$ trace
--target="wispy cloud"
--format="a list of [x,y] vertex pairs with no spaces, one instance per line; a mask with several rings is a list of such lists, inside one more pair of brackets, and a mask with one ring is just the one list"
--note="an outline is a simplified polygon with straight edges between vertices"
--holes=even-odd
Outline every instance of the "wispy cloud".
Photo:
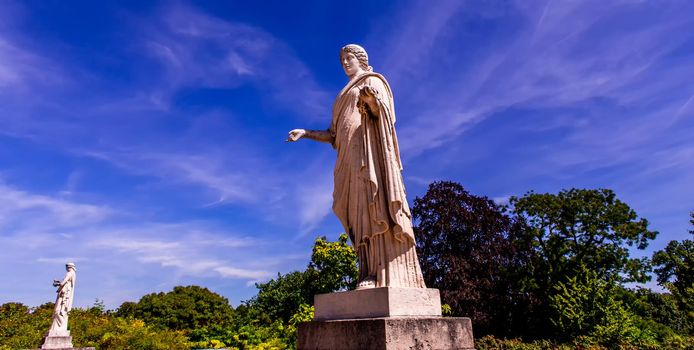
[[[265,29],[238,21],[218,18],[193,6],[180,3],[162,5],[152,18],[132,14],[125,16],[123,31],[134,36],[111,60],[128,60],[128,69],[139,70],[147,74],[121,73],[128,78],[114,85],[98,73],[97,67],[70,62],[84,62],[70,57],[72,50],[64,50],[61,57],[23,50],[26,60],[14,52],[12,62],[33,62],[32,67],[58,67],[62,70],[89,80],[71,85],[67,96],[56,95],[50,87],[34,86],[33,93],[42,95],[42,108],[30,108],[20,101],[30,98],[28,94],[12,102],[13,117],[0,116],[7,126],[1,133],[30,139],[72,157],[85,157],[109,162],[125,174],[140,176],[137,188],[152,186],[157,190],[188,194],[199,200],[193,207],[238,204],[254,206],[264,219],[285,221],[302,232],[312,231],[330,211],[328,185],[315,190],[303,180],[310,172],[288,173],[283,170],[291,155],[279,161],[275,151],[258,143],[275,136],[278,143],[282,137],[243,120],[254,118],[275,122],[272,115],[255,115],[214,108],[186,109],[176,104],[180,93],[209,89],[229,90],[251,87],[260,97],[259,114],[267,108],[291,111],[290,117],[311,122],[329,115],[330,99],[314,78],[311,69],[299,59],[290,46]],[[72,183],[85,175],[78,172],[72,176]],[[69,195],[74,184],[68,184],[63,194]],[[168,125],[181,126],[173,131]],[[310,194],[293,195],[307,190]],[[211,138],[210,134],[225,135]]]
[[314,80],[310,69],[294,54],[289,46],[263,29],[246,24],[221,19],[180,3],[163,9],[159,21],[152,23],[141,21],[145,32],[139,44],[149,56],[154,58],[165,67],[165,79],[161,79],[151,97],[153,101],[167,101],[176,90],[187,87],[234,88],[244,84],[251,84],[270,93],[275,101],[308,117],[325,114],[328,109],[329,99],[327,94]]
[[270,220],[265,214],[274,210],[291,208],[293,201],[281,201],[292,190],[291,183],[278,169],[277,165],[268,163],[267,155],[253,153],[251,147],[244,147],[227,144],[209,147],[192,152],[180,149],[173,149],[169,151],[157,151],[140,147],[117,151],[111,150],[95,151],[97,150],[75,151],[79,155],[104,161],[129,174],[147,177],[138,186],[146,186],[151,193],[163,193],[175,190],[178,197],[194,200],[188,204],[192,208],[212,208],[229,205],[242,205],[264,215],[261,220]]
[[[173,268],[183,275],[196,276],[216,276],[224,278],[247,279],[252,283],[271,277],[273,273],[263,270],[239,267],[245,263],[239,261],[240,265],[236,265],[225,259],[211,259],[209,253],[211,248],[218,245],[217,238],[227,249],[248,248],[260,243],[244,238],[232,240],[228,237],[206,233],[204,239],[200,239],[201,233],[194,233],[202,228],[189,225],[155,225],[151,226],[142,226],[128,229],[124,232],[120,229],[115,236],[102,233],[102,237],[87,244],[96,249],[107,251],[114,251],[120,255],[128,255],[142,263],[159,265],[165,268]],[[161,237],[164,232],[167,237],[175,235],[176,239],[143,239],[135,237]]]
[[[332,212],[333,177],[328,167],[315,166],[305,173],[309,175],[302,178],[302,182],[298,187],[295,195],[298,200],[298,209],[300,220],[300,237],[309,234],[313,234],[318,225]],[[305,181],[309,178],[313,178],[315,181]]]
[[33,85],[50,86],[54,86],[62,84],[66,82],[64,75],[57,67],[55,63],[45,58],[35,54],[23,48],[3,37],[2,31],[0,34],[0,96],[8,94],[14,93],[19,89],[26,89]]
[[[162,283],[167,286],[217,278],[239,280],[247,286],[270,278],[288,262],[297,263],[297,257],[283,245],[284,249],[271,260],[261,258],[265,250],[278,250],[281,243],[236,233],[233,227],[218,220],[180,220],[176,222],[158,221],[145,212],[135,213],[123,213],[119,210],[67,200],[57,195],[42,195],[19,190],[4,183],[0,188],[0,196],[6,201],[0,213],[0,244],[5,251],[0,260],[3,265],[21,269],[28,273],[12,277],[10,292],[20,291],[28,285],[40,283],[39,279],[46,279],[47,265],[61,265],[69,261],[77,262],[82,276],[81,294],[101,298],[108,298],[109,307],[114,307],[125,300],[126,295],[104,295],[103,285],[117,285],[133,283],[140,278],[148,278],[149,284],[128,287],[129,295],[139,296],[152,291],[152,283]],[[90,298],[79,301],[83,306]],[[1,295],[2,301],[12,295]],[[27,265],[27,261],[41,263]],[[308,253],[300,255],[306,260]]]
[[676,117],[684,116],[685,112],[689,113],[690,114],[694,114],[691,110],[691,103],[694,99],[694,94],[693,94],[680,106],[675,114],[675,118]]
[[0,210],[0,227],[4,227],[5,233],[12,232],[13,227],[27,220],[34,222],[51,222],[52,227],[68,228],[72,226],[88,224],[101,221],[115,214],[114,210],[104,205],[90,204],[64,200],[58,197],[46,195],[31,193],[0,183],[0,196],[3,200],[3,204]]
[[36,259],[36,262],[48,264],[53,265],[59,265],[64,264],[70,262],[77,263],[86,262],[91,259],[85,257],[63,256],[58,257],[40,257]]
[[[637,3],[615,2],[596,7],[594,2],[560,2],[529,3],[521,2],[505,4],[502,9],[485,3],[454,3],[422,11],[405,14],[405,28],[396,34],[392,44],[381,50],[389,53],[390,61],[400,61],[389,69],[395,82],[401,82],[400,96],[407,96],[405,107],[406,122],[400,123],[404,156],[409,157],[457,140],[463,133],[479,123],[509,109],[524,106],[535,108],[552,108],[580,103],[595,98],[613,99],[617,105],[641,107],[645,101],[651,100],[660,94],[670,94],[679,101],[692,95],[685,81],[677,78],[692,68],[685,65],[664,65],[665,57],[685,42],[686,38],[680,35],[690,23],[688,18],[673,8],[663,9],[669,14],[668,21],[644,20],[638,29],[630,30],[620,15],[648,11]],[[459,8],[479,16],[474,21],[486,21],[490,28],[500,21],[508,21],[514,29],[503,41],[498,40],[488,50],[476,35],[487,35],[492,41],[499,33],[469,33],[464,17],[457,17],[455,25],[443,26]],[[406,41],[408,36],[399,34],[417,30],[419,39],[417,46],[397,44]],[[448,43],[459,36],[462,46],[451,48]],[[463,56],[466,67],[460,67],[453,55]],[[421,18],[436,18],[442,21],[427,24]],[[478,43],[469,54],[467,41]],[[431,12],[445,9],[445,13],[437,17]],[[677,112],[668,111],[671,120]],[[431,65],[432,60],[438,60],[439,64]],[[442,69],[453,73],[442,74]]]
[[162,191],[175,186],[179,191],[189,189],[192,196],[199,200],[193,207],[216,207],[228,205],[242,205],[260,214],[262,220],[293,228],[299,237],[312,233],[331,212],[332,194],[332,150],[324,150],[313,155],[309,159],[299,157],[293,152],[292,145],[285,145],[287,154],[283,157],[272,155],[257,151],[242,136],[232,142],[220,143],[214,146],[200,146],[195,152],[182,149],[190,146],[175,146],[169,151],[159,151],[138,147],[120,151],[96,150],[74,151],[78,155],[105,161],[128,173],[150,177],[161,183]]
[[[530,189],[553,191],[568,187],[612,187],[641,214],[652,218],[657,230],[685,233],[687,211],[694,193],[687,184],[694,170],[690,152],[694,130],[691,77],[694,72],[690,35],[682,35],[694,31],[690,3],[677,1],[666,4],[647,1],[542,1],[506,2],[448,2],[435,6],[419,1],[400,11],[392,21],[399,24],[393,33],[376,30],[368,41],[375,53],[371,64],[389,78],[395,91],[401,149],[406,164],[405,177],[417,186],[419,178],[448,178],[500,200],[509,193],[520,194]],[[663,204],[657,208],[651,207],[655,197]]]
[[69,83],[70,79],[63,69],[63,65],[47,56],[40,53],[36,48],[36,43],[23,36],[18,28],[26,18],[22,4],[9,1],[2,4],[3,9],[0,15],[0,102],[3,98],[21,96],[27,93],[36,92],[36,88],[60,88]]

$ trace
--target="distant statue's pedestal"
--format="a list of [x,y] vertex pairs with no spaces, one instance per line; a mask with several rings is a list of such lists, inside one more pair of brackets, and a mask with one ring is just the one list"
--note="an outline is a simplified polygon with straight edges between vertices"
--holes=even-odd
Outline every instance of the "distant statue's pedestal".
[[59,331],[54,330],[49,332],[44,339],[40,349],[63,350],[96,350],[92,347],[82,348],[73,348],[72,339],[69,330],[57,330]]
[[314,300],[315,314],[314,321],[299,324],[297,348],[301,350],[370,349],[456,349],[465,350],[474,349],[472,326],[469,318],[450,317],[442,317],[439,291],[435,289],[413,288],[374,288],[352,291],[315,295]]
[[72,338],[69,330],[52,330],[46,335],[40,349],[73,349]]

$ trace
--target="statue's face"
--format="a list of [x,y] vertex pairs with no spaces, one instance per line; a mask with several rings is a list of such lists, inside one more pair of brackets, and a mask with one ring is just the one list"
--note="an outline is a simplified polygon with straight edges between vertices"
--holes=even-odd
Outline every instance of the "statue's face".
[[357,58],[354,54],[348,52],[343,54],[341,58],[342,62],[341,62],[346,75],[351,77],[358,73],[361,69],[359,60]]

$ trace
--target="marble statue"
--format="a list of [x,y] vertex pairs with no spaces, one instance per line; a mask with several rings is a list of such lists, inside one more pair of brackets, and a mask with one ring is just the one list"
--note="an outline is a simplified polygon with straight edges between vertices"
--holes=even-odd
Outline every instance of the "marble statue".
[[393,96],[390,86],[383,76],[374,72],[368,62],[367,52],[361,46],[352,44],[341,48],[340,57],[343,68],[349,80],[334,102],[330,127],[326,130],[314,130],[296,129],[290,131],[287,141],[292,142],[305,138],[331,144],[338,153],[334,171],[333,209],[349,236],[358,255],[359,267],[358,289],[381,287],[396,287],[425,288],[415,248],[415,240],[401,172],[402,168],[397,138],[394,127],[395,119]]
[[53,286],[58,287],[56,300],[52,319],[52,323],[48,335],[62,336],[66,334],[69,334],[67,330],[68,316],[73,304],[74,289],[76,280],[75,265],[74,263],[67,263],[66,268],[67,272],[62,282],[58,280],[54,280]]

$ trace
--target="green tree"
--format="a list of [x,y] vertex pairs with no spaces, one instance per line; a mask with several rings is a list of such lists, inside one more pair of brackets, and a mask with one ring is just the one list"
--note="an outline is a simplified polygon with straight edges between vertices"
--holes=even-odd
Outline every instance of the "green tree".
[[[679,305],[680,309],[688,315],[689,323],[688,327],[690,334],[694,335],[694,240],[688,239],[680,241],[670,241],[664,250],[655,252],[652,259],[658,283],[670,291]],[[694,226],[694,212],[691,212],[691,222]],[[694,236],[694,229],[688,232]]]
[[301,304],[312,304],[312,299],[313,295],[309,293],[309,283],[304,272],[294,271],[284,275],[278,274],[277,278],[271,280],[265,283],[257,283],[258,293],[254,298],[249,301],[249,305],[254,309],[261,310],[269,316],[270,320],[281,320],[287,323],[290,318],[299,308]]
[[237,349],[296,349],[296,343],[297,327],[300,322],[309,321],[313,319],[313,307],[306,304],[301,304],[295,314],[291,316],[287,323],[277,319],[273,320],[261,309],[256,307],[250,307],[243,304],[236,308],[237,321],[232,329],[229,330],[227,338],[222,339],[228,348]]
[[139,319],[135,319],[118,317],[108,312],[99,312],[98,305],[88,309],[73,309],[70,315],[70,329],[75,347],[95,347],[100,350],[118,350],[122,349],[145,350],[189,350],[191,345],[184,331],[180,330],[176,331],[150,325]]
[[355,288],[358,274],[356,251],[348,244],[348,236],[344,233],[339,236],[338,241],[332,242],[327,241],[325,237],[320,237],[315,241],[312,252],[311,260],[306,271],[306,277],[310,284],[310,291],[313,295],[317,294],[334,292],[340,290],[349,290]]
[[53,308],[53,303],[47,303],[39,307],[31,309],[20,303],[7,303],[0,306],[0,350],[18,349],[37,348],[40,344],[45,333],[50,325]]
[[257,295],[247,303],[250,307],[261,310],[268,315],[271,320],[280,320],[287,323],[294,314],[298,312],[302,304],[313,305],[313,295],[320,293],[327,293],[354,287],[357,274],[356,259],[356,254],[352,248],[347,242],[347,236],[343,233],[336,242],[329,242],[323,237],[316,238],[313,249],[312,259],[305,271],[294,271],[284,275],[278,274],[277,278],[271,280],[265,283],[259,283],[255,285],[259,290]]
[[314,312],[315,310],[313,306],[305,304],[302,304],[297,312],[290,318],[286,332],[286,336],[288,347],[292,349],[296,347],[297,337],[298,325],[303,322],[308,322],[314,320]]
[[589,190],[583,189],[561,190],[558,194],[539,194],[531,192],[520,198],[512,197],[510,202],[515,213],[524,220],[529,227],[528,233],[535,249],[536,266],[540,269],[548,282],[558,282],[566,275],[574,275],[581,263],[588,269],[596,272],[601,279],[613,277],[620,281],[629,282],[645,282],[649,280],[647,259],[630,258],[628,248],[632,246],[642,250],[648,246],[649,241],[656,237],[657,231],[648,230],[648,220],[639,217],[628,205],[616,198],[614,192],[608,189]]
[[227,299],[205,288],[197,286],[176,286],[172,291],[165,293],[154,293],[143,296],[138,303],[124,303],[116,312],[116,316],[140,319],[153,326],[165,329],[187,331],[193,341],[206,340],[233,323],[233,310]]
[[669,293],[658,293],[646,288],[639,288],[635,290],[624,290],[619,297],[643,321],[641,327],[651,329],[656,335],[659,341],[663,342],[669,337],[673,337],[679,335],[686,335],[691,333],[694,327],[694,323],[688,315],[678,307],[677,301],[673,295]]
[[[95,306],[88,309],[74,308],[70,314],[69,326],[75,347],[95,347],[100,350],[118,350],[122,349],[143,350],[186,350],[191,347],[183,331],[175,331],[160,329],[147,325],[142,320],[124,319],[104,311],[97,302]],[[50,324],[53,307],[53,303],[47,303],[35,308],[30,308],[18,303],[8,303],[0,306],[0,350],[38,348]]]
[[548,323],[552,310],[547,302],[556,291],[553,287],[561,283],[566,283],[574,278],[581,278],[582,268],[594,272],[599,280],[607,281],[613,280],[617,283],[632,281],[644,282],[648,280],[649,265],[647,259],[630,258],[629,247],[645,249],[650,241],[656,237],[657,232],[648,229],[648,220],[639,217],[628,205],[616,198],[613,191],[606,189],[589,190],[583,189],[561,190],[558,194],[541,194],[530,192],[522,197],[512,197],[510,203],[512,210],[525,224],[527,228],[522,236],[515,243],[520,246],[531,247],[530,263],[525,271],[524,284],[525,293],[533,295],[533,299],[540,302],[529,317],[528,322],[536,327],[531,336],[552,337],[558,335],[547,332],[553,328]]
[[570,340],[582,336],[586,336],[603,345],[612,345],[623,344],[645,346],[657,346],[655,334],[648,329],[639,328],[639,320],[617,296],[619,287],[614,280],[601,280],[596,272],[580,266],[580,273],[554,286],[554,292],[550,297],[550,305],[554,311],[554,315],[551,320],[564,340]]

